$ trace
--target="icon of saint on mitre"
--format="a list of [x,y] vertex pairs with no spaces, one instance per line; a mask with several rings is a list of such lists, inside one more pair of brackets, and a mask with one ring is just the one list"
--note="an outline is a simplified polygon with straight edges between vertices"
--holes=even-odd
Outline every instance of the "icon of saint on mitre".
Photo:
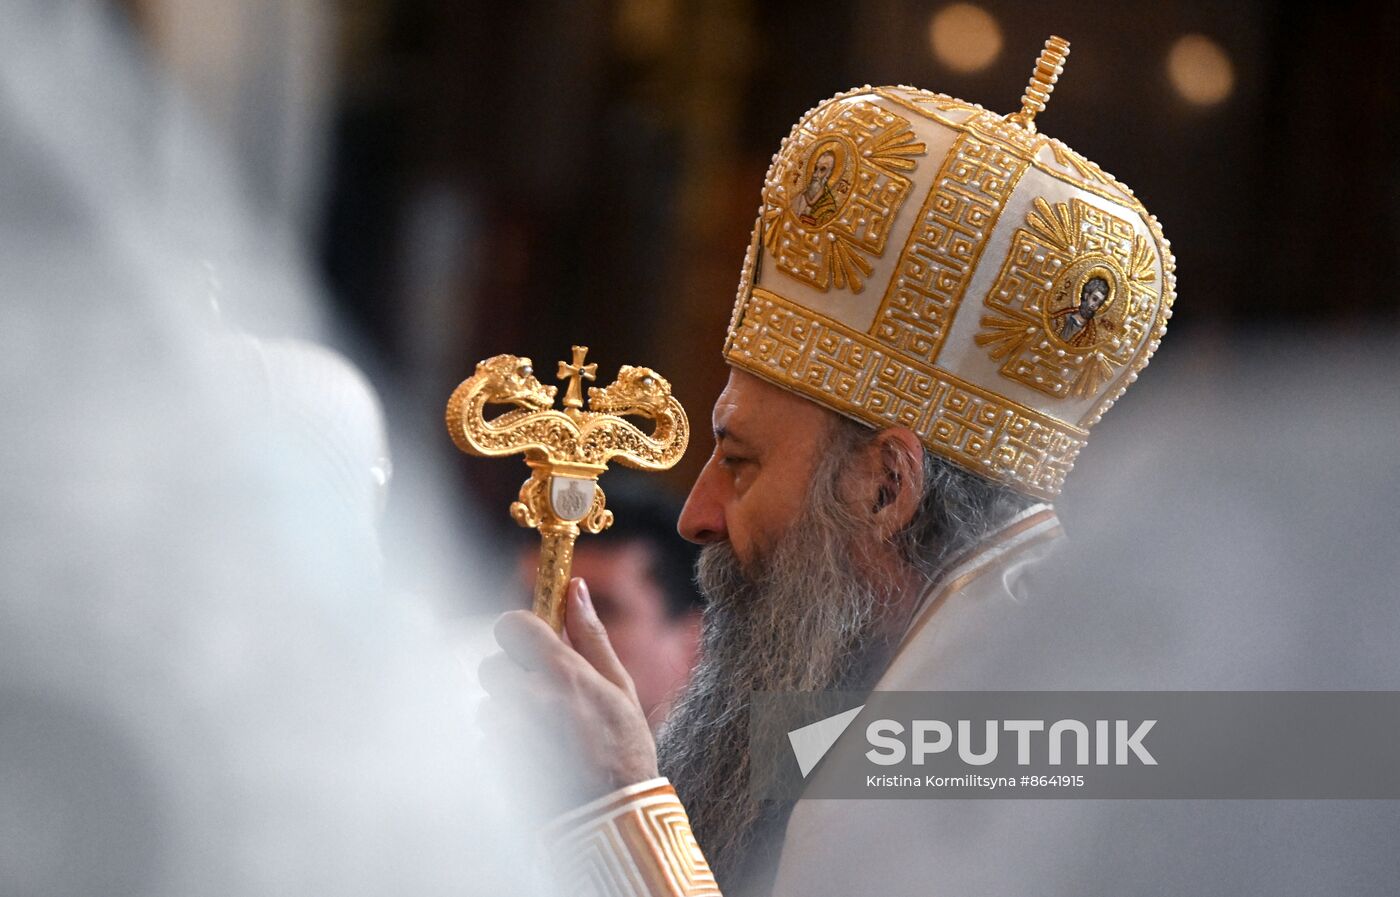
[[802,224],[811,227],[822,227],[836,217],[850,192],[852,182],[844,174],[849,155],[847,149],[838,142],[818,143],[811,152],[805,172],[805,183],[791,201],[790,210]]
[[1100,315],[1111,302],[1112,290],[1109,280],[1102,274],[1094,274],[1082,282],[1077,291],[1071,291],[1065,298],[1070,300],[1064,307],[1050,315],[1050,330],[1062,343],[1075,348],[1088,348],[1108,340],[1116,330],[1113,323]]

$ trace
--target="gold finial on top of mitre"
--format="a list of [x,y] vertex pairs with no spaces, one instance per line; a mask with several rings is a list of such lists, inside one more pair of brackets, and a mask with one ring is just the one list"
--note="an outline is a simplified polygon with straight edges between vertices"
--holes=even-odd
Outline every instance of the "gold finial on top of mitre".
[[1039,56],[1027,87],[1023,95],[1021,111],[1007,115],[1007,120],[1021,126],[1032,133],[1036,131],[1034,116],[1044,110],[1069,54],[1070,43],[1061,37],[1052,35],[1047,41]]

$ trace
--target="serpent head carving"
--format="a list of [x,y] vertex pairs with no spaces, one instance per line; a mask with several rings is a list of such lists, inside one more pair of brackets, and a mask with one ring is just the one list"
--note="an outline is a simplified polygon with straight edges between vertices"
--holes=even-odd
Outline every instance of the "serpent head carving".
[[514,404],[536,412],[552,406],[557,387],[543,385],[534,375],[531,358],[502,354],[478,363],[476,373],[484,379],[481,391],[483,399],[489,404]]
[[593,411],[618,415],[635,414],[651,418],[657,417],[667,409],[671,394],[671,387],[668,381],[649,368],[624,365],[613,383],[601,388],[589,388],[589,408]]

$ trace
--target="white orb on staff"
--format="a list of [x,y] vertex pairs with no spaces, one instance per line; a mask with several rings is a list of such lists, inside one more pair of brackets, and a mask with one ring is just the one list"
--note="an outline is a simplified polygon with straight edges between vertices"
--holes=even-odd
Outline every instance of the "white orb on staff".
[[[624,365],[611,385],[588,389],[588,410],[583,409],[582,380],[595,380],[597,364],[584,364],[587,346],[573,346],[572,362],[559,362],[557,378],[568,383],[560,411],[553,407],[557,387],[543,385],[535,376],[530,358],[502,354],[478,363],[475,373],[454,390],[446,407],[446,425],[455,444],[465,453],[486,457],[522,454],[531,472],[509,510],[519,526],[538,529],[542,542],[533,600],[534,612],[559,632],[563,624],[564,602],[572,564],[573,543],[581,531],[597,534],[612,524],[613,514],[605,508],[605,495],[596,481],[612,460],[631,468],[653,471],[669,469],[682,457],[689,440],[689,424],[682,406],[671,394],[670,383],[649,368]],[[624,417],[643,418],[655,422],[650,435]],[[488,419],[485,413],[490,405],[515,407]]]

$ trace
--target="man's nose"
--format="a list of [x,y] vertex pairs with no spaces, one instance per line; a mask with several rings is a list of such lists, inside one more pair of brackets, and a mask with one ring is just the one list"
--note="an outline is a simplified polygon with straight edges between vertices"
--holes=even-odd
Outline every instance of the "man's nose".
[[678,533],[689,542],[705,545],[724,540],[727,536],[722,503],[718,491],[719,486],[713,456],[706,464],[692,487],[678,521]]

